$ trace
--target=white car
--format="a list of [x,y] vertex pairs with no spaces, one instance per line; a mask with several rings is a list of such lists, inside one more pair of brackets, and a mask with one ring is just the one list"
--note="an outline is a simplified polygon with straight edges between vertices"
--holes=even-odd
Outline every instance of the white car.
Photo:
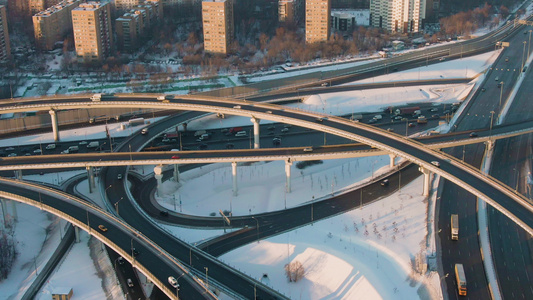
[[169,284],[171,284],[174,288],[178,288],[179,286],[178,282],[177,282],[176,278],[172,277],[174,276],[169,276],[168,279]]
[[432,164],[437,167],[440,167],[440,163],[437,161],[431,161],[431,165]]

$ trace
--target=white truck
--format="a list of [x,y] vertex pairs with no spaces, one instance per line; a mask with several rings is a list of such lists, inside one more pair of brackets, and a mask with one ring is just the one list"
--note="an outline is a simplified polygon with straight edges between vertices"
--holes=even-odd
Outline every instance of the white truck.
[[94,94],[90,97],[91,101],[98,102],[96,101],[101,101],[102,98],[112,98],[113,96],[112,92],[111,94],[99,93],[95,93],[97,94]]
[[458,214],[452,214],[451,217],[451,239],[454,240],[458,240],[459,228]]

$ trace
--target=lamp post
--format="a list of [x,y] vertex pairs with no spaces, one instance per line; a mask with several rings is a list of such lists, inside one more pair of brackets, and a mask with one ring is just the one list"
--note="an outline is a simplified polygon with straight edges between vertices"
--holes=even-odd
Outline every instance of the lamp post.
[[206,272],[206,289],[207,291],[209,287],[208,284],[208,267],[204,267],[204,268]]
[[500,100],[499,104],[500,114],[501,114],[502,96],[503,96],[504,82],[502,81],[500,82],[501,88],[500,86],[501,90],[500,95]]
[[129,144],[130,159],[131,162],[132,160],[132,155],[131,144]]
[[529,30],[529,38],[528,47],[528,51],[527,58],[529,58],[530,50],[531,38],[531,34],[533,30]]
[[493,118],[495,111],[490,111],[491,116],[491,120],[489,134],[490,139],[492,136],[492,130],[493,122]]
[[119,212],[118,205],[121,200],[123,200],[123,197],[121,197],[118,201],[114,203],[115,208],[117,216],[118,214],[119,216]]
[[525,51],[525,47],[527,43],[527,41],[523,41],[523,52],[522,61],[521,68],[520,70],[522,71],[524,67],[524,63]]
[[257,219],[253,216],[252,217],[256,222],[257,223],[256,227],[257,231],[256,229],[257,235],[257,241],[259,244],[259,224]]

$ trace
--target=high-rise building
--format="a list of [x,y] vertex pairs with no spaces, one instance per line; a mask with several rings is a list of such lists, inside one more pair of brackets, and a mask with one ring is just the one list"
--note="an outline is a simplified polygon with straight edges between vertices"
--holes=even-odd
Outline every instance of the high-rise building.
[[128,10],[144,1],[142,0],[115,0],[115,7],[117,11],[121,11]]
[[206,52],[227,54],[229,50],[229,46],[233,39],[234,34],[233,1],[231,0],[206,0],[202,2],[203,33],[204,35],[204,49]]
[[311,44],[311,43],[327,41],[329,37],[330,31],[330,21],[329,21],[331,9],[331,4],[330,0],[306,0],[306,8],[305,6],[306,14],[306,43]]
[[331,10],[331,17],[330,21],[332,30],[343,32],[350,32],[354,30],[359,26],[369,26],[369,20],[370,14],[369,10]]
[[61,41],[62,38],[70,32],[72,32],[72,24],[71,11],[79,5],[81,1],[79,0],[66,0],[38,13],[33,16],[34,34],[37,47],[44,50],[52,50],[56,42]]
[[408,33],[417,32],[421,29],[422,23],[425,18],[426,10],[426,0],[372,0],[370,4],[371,22],[371,26],[382,28],[392,32],[397,32]]
[[82,3],[76,8],[72,10],[72,18],[74,37],[76,52],[79,61],[87,63],[92,62],[101,62],[105,59],[110,56],[113,50],[113,37],[111,23],[110,5],[108,2],[104,3],[92,2]]
[[62,0],[29,0],[29,10],[31,15],[33,15],[59,3]]
[[4,63],[10,60],[11,58],[11,50],[9,37],[7,19],[6,8],[4,5],[0,5],[0,62],[4,62]]
[[115,24],[116,31],[117,37],[117,45],[120,50],[129,51],[133,51],[138,47],[140,38],[143,32],[143,19],[140,12],[133,11],[125,14],[121,18],[116,19]]
[[300,14],[301,10],[301,6],[303,2],[302,0],[279,0],[278,5],[278,22],[291,22],[298,23],[301,18]]

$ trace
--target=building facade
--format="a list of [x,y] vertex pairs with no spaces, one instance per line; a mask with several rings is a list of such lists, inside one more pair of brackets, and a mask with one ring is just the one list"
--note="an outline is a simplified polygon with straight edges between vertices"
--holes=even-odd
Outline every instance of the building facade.
[[60,0],[29,0],[29,11],[31,15],[33,15],[39,12],[46,10],[46,9],[55,5],[62,1]]
[[359,26],[369,26],[370,22],[369,20],[370,16],[369,10],[332,10],[330,19],[331,25],[332,30],[336,31],[345,32],[350,32],[354,30]]
[[61,41],[63,37],[72,31],[72,24],[71,11],[79,5],[81,1],[79,0],[66,0],[34,15],[33,18],[34,34],[36,45],[39,49],[46,50],[52,50],[56,42]]
[[115,9],[118,11],[123,11],[128,10],[140,4],[144,0],[115,0]]
[[11,60],[11,50],[9,37],[8,28],[6,8],[4,5],[0,5],[0,58],[0,62],[5,63]]
[[279,0],[278,5],[278,22],[291,22],[296,23],[300,22],[301,18],[301,9],[303,1],[301,0]]
[[101,62],[111,55],[114,47],[111,20],[110,5],[108,2],[104,3],[92,2],[82,3],[76,8],[72,10],[72,18],[74,37],[76,52],[79,61],[84,63]]
[[204,51],[212,53],[227,54],[229,50],[230,45],[233,40],[234,35],[233,0],[207,0],[202,2],[202,16],[203,24],[204,46]]
[[157,22],[162,15],[162,8],[160,5],[159,1],[146,1],[134,7],[127,12],[115,21],[115,26],[117,37],[117,47],[119,50],[130,51],[137,49],[150,28]]
[[371,26],[382,28],[392,32],[412,33],[420,31],[426,12],[426,0],[372,0],[370,4],[371,22]]
[[306,13],[306,20],[305,18],[306,26],[306,43],[310,44],[318,42],[323,42],[328,40],[330,32],[330,22],[329,20],[331,12],[331,0],[306,0],[306,5],[305,9]]

